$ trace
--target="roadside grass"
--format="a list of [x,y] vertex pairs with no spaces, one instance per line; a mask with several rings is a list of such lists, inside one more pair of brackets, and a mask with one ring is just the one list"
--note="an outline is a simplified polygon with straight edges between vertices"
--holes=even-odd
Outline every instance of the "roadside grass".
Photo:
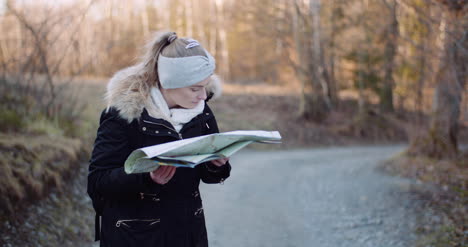
[[[59,114],[53,117],[46,117],[44,113],[34,107],[34,101],[29,97],[22,96],[13,87],[9,87],[0,94],[4,97],[0,100],[0,149],[2,154],[0,158],[0,166],[3,171],[0,175],[0,195],[4,198],[0,204],[0,218],[12,219],[19,216],[17,208],[24,208],[28,205],[44,197],[53,189],[61,190],[68,183],[67,179],[76,171],[78,166],[88,157],[96,131],[100,108],[98,98],[93,95],[103,93],[103,87],[99,85],[76,83],[65,89],[60,99],[64,101],[59,104],[63,109]],[[73,108],[70,102],[65,102],[75,97],[83,98]],[[80,111],[72,114],[71,110],[78,110]]]
[[0,194],[3,198],[0,207],[4,213],[1,217],[15,216],[18,208],[22,208],[27,204],[39,199],[46,195],[51,189],[56,188],[60,189],[66,185],[66,181],[75,170],[80,161],[86,153],[80,140],[63,137],[43,135],[33,136],[27,134],[0,134],[0,148],[2,155],[0,158],[0,167],[3,172],[0,175]]
[[433,247],[463,247],[468,245],[468,152],[464,151],[456,161],[452,160],[436,160],[425,157],[414,157],[403,153],[385,163],[383,168],[392,174],[415,179],[425,185],[429,189],[415,191],[420,197],[423,204],[421,210],[421,216],[418,223],[418,233],[422,236],[415,247],[435,246]]

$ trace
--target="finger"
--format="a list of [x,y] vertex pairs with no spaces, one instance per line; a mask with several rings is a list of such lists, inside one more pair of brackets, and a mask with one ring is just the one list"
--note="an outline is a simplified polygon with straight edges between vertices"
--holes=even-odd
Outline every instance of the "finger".
[[162,166],[158,166],[157,168],[152,171],[151,172],[151,173],[156,174],[159,172],[160,172],[160,171],[162,168]]
[[222,165],[224,165],[226,162],[227,161],[226,158],[222,158],[218,160],[217,161]]
[[164,174],[164,172],[167,168],[164,166],[160,166],[155,170],[153,171],[154,175],[158,176],[159,177],[163,172]]
[[223,164],[221,162],[217,160],[213,160],[212,163],[217,166],[221,166]]
[[163,175],[162,173],[162,178],[166,180],[168,180],[170,177],[172,171],[172,167],[168,166],[168,167],[165,173]]
[[[157,183],[158,183],[162,185],[166,184],[168,182],[165,178],[160,175],[162,174],[160,174],[156,177]],[[164,170],[166,170],[165,168]]]
[[171,171],[171,167],[167,166],[165,166],[165,170],[160,174],[160,177],[166,179],[170,173]]
[[166,172],[167,168],[165,166],[164,168],[159,171],[161,172],[158,172],[156,176],[155,176],[158,181],[159,182],[161,183],[159,184],[163,184],[165,183],[164,179],[165,181],[165,175],[164,175]]
[[172,178],[174,175],[176,171],[176,167],[172,167],[172,169],[170,169],[170,173],[168,177],[167,178],[168,180]]
[[168,169],[164,167],[158,167],[158,168],[150,173],[151,175],[152,180],[156,182],[157,183],[162,185],[166,183],[165,179],[161,178],[161,173],[165,172],[163,171]]

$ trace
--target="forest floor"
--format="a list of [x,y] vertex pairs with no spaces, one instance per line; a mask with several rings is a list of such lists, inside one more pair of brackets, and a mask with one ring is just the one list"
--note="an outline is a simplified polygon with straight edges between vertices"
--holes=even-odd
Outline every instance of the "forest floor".
[[453,247],[461,247],[468,246],[468,148],[465,144],[457,160],[436,160],[425,157],[417,157],[406,155],[404,152],[388,160],[382,167],[387,173],[416,180],[420,184],[425,184],[425,189],[416,191],[421,201],[420,211],[425,213],[420,217],[418,231],[421,236],[418,246]]
[[[226,84],[223,97],[209,102],[216,116],[221,131],[245,129],[279,130],[283,138],[283,143],[277,146],[256,144],[251,146],[255,149],[287,149],[306,148],[322,146],[346,146],[384,144],[396,144],[407,143],[412,131],[421,127],[410,123],[411,112],[395,114],[391,116],[379,114],[377,110],[369,110],[365,119],[356,119],[357,102],[351,98],[345,99],[337,106],[337,110],[318,122],[304,121],[297,116],[297,106],[299,100],[294,90],[278,86],[261,85],[245,86]],[[75,87],[76,93],[88,104],[83,113],[84,129],[93,129],[81,136],[80,140],[84,149],[89,151],[94,138],[100,113],[105,106],[102,99],[106,84],[100,80],[84,80],[80,85]],[[55,185],[51,185],[52,198],[45,198],[47,207],[62,208],[72,217],[79,217],[79,212],[72,213],[74,209],[73,204],[82,205],[90,202],[80,198],[76,199],[70,198],[57,201],[55,194],[60,195],[67,194],[65,188],[68,183],[61,183],[58,189],[52,189]],[[54,237],[58,243],[64,243],[63,239],[73,240],[83,238],[83,231],[90,230],[89,225],[81,227],[87,220],[75,221],[76,225],[65,232],[56,232]],[[0,227],[0,232],[14,234],[17,225],[24,223],[26,217],[19,216]],[[460,142],[468,143],[468,126],[461,126]],[[408,173],[401,167],[394,174],[417,178]],[[0,239],[0,244],[7,246],[12,236],[4,236]],[[41,228],[48,234],[61,228],[61,223],[57,227]],[[45,223],[40,220],[30,220],[31,227],[37,227]],[[75,192],[68,193],[70,196],[85,192],[80,189],[71,189]],[[3,134],[5,139],[14,138],[14,134]],[[32,207],[30,215],[34,215],[35,210],[43,210]],[[64,219],[63,225],[71,221]],[[32,241],[39,238],[31,236]],[[466,206],[463,212],[466,217]],[[402,162],[406,164],[413,164],[410,162]],[[31,222],[36,222],[40,225],[35,225]],[[464,189],[466,194],[466,181]],[[90,210],[88,205],[86,212]]]

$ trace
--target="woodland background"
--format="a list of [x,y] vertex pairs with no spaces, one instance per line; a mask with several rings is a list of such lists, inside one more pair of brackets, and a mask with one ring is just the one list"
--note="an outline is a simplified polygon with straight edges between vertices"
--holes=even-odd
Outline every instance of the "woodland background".
[[[468,106],[466,85],[468,68],[467,1],[461,0],[186,0],[89,0],[83,1],[71,0],[55,1],[8,0],[0,2],[0,148],[2,152],[2,175],[0,190],[8,199],[1,205],[8,219],[14,210],[13,200],[33,201],[47,194],[51,188],[60,187],[71,173],[69,168],[88,155],[95,133],[99,112],[105,106],[101,99],[107,79],[117,71],[136,62],[144,44],[158,30],[173,30],[181,37],[192,37],[200,41],[217,59],[217,71],[225,81],[225,97],[214,105],[222,130],[243,129],[279,129],[285,138],[284,148],[324,145],[353,145],[357,144],[409,142],[408,150],[388,169],[401,174],[452,188],[456,191],[453,201],[466,205],[467,154],[462,145],[468,141]],[[452,238],[466,238],[466,221],[453,220]],[[61,166],[55,162],[63,152],[69,154]],[[461,206],[462,220],[466,218],[466,206]]]

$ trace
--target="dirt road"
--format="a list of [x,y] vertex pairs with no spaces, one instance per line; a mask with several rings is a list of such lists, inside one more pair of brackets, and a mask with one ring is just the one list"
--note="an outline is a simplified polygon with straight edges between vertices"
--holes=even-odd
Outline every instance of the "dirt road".
[[261,152],[248,151],[238,154],[231,159],[233,165],[232,176],[222,185],[203,185],[202,189],[210,246],[279,247],[295,246],[312,247],[406,247],[412,246],[416,236],[412,233],[416,218],[417,203],[409,192],[411,181],[383,174],[375,169],[379,163],[402,150],[400,145],[390,147],[364,147],[313,149],[309,150]]

